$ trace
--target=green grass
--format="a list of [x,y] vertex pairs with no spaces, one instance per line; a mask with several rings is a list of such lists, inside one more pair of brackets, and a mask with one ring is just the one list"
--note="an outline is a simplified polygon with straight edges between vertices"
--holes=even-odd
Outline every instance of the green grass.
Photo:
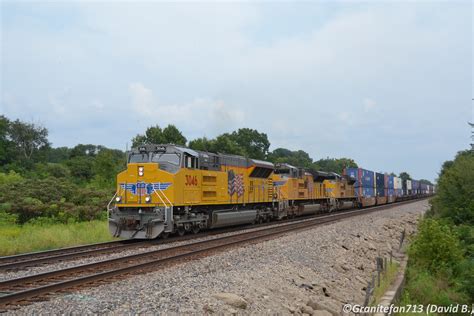
[[386,272],[381,274],[380,286],[375,288],[373,295],[373,304],[374,306],[377,302],[378,303],[390,286],[395,280],[397,276],[399,266],[399,262],[391,262],[393,263],[388,262],[387,265],[388,265],[387,270]]
[[4,256],[17,254],[72,246],[93,243],[111,241],[115,239],[109,233],[106,221],[95,220],[88,222],[82,222],[65,224],[57,223],[41,224],[43,225],[34,224],[14,225],[16,224],[6,225],[4,224],[0,226],[0,256]]

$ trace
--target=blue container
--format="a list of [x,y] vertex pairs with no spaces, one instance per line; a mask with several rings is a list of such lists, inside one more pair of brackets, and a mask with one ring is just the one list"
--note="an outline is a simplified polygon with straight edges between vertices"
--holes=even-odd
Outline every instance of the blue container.
[[395,191],[396,190],[392,188],[391,190],[390,188],[386,190],[388,191],[387,194],[389,196],[394,196],[396,195]]
[[412,194],[414,195],[420,193],[420,189],[419,185],[420,185],[418,180],[412,180]]
[[345,170],[345,174],[355,180],[354,187],[362,187],[373,188],[374,186],[374,172],[360,168],[348,168]]
[[359,187],[355,189],[355,195],[359,197],[374,197],[375,195],[375,193],[374,188],[363,187]]
[[385,188],[385,175],[381,173],[376,173],[376,187],[379,188]]
[[388,177],[388,189],[394,189],[394,176],[390,175],[386,176]]

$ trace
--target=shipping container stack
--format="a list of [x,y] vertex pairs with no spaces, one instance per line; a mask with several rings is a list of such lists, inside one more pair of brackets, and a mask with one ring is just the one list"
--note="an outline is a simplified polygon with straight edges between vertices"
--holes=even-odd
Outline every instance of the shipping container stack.
[[355,180],[354,187],[355,194],[358,198],[359,202],[362,206],[368,206],[375,205],[376,200],[375,197],[375,179],[374,172],[360,168],[348,168],[344,170],[344,174],[350,177]]
[[386,175],[387,185],[387,203],[391,203],[395,202],[396,197],[395,188],[395,177],[391,175]]
[[426,195],[427,193],[427,189],[428,185],[424,183],[420,183],[420,192],[422,195]]
[[419,181],[415,180],[412,180],[412,195],[416,196],[417,195],[420,193]]
[[386,181],[386,175],[382,173],[375,173],[376,196],[376,200],[378,205],[385,204],[387,203],[387,196]]
[[411,180],[406,180],[406,194],[404,195],[411,196],[412,194],[412,184]]
[[394,177],[394,186],[395,196],[397,197],[401,197],[403,194],[403,190],[402,179],[398,177]]

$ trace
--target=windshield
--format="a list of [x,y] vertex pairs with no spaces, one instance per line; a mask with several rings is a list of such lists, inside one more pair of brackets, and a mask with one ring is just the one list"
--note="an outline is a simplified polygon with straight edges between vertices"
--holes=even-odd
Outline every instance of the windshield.
[[179,153],[154,153],[151,160],[152,162],[159,163],[159,168],[162,170],[172,173],[176,173],[180,168],[180,157],[181,157]]
[[149,161],[149,157],[147,153],[134,153],[130,155],[129,159],[129,163],[140,163],[147,162]]
[[177,153],[163,153],[161,154],[153,154],[151,162],[163,163],[168,163],[179,166],[180,162],[180,155]]

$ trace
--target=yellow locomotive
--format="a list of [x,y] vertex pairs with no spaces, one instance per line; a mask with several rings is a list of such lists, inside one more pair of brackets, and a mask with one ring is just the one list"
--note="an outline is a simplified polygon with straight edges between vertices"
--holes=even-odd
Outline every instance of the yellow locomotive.
[[196,233],[204,229],[267,221],[289,217],[315,213],[321,211],[328,211],[355,205],[353,189],[347,179],[334,174],[312,174],[302,169],[286,164],[275,165],[269,162],[233,155],[197,151],[187,148],[170,144],[163,145],[143,145],[127,153],[128,160],[127,169],[117,175],[117,191],[108,206],[109,216],[109,230],[113,236],[127,238],[152,239],[160,236],[165,237],[172,232],[182,235],[188,232]]

